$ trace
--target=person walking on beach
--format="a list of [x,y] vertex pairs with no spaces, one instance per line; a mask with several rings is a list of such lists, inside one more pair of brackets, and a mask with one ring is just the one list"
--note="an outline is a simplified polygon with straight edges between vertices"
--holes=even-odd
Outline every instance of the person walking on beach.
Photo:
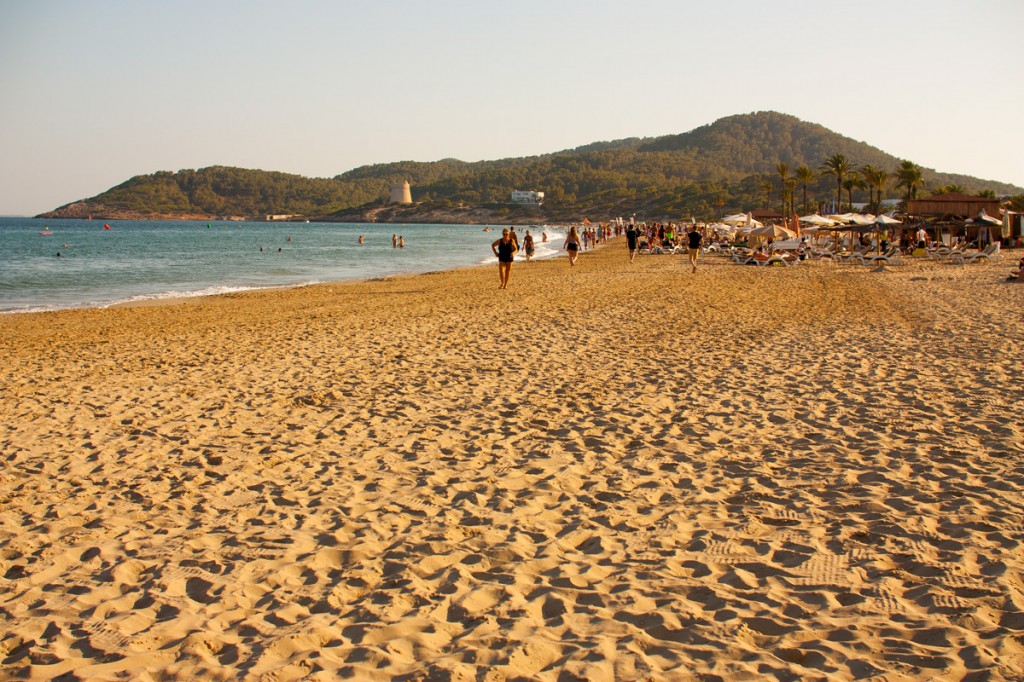
[[505,228],[500,239],[492,243],[492,250],[498,259],[500,286],[501,289],[507,289],[510,276],[511,269],[515,254],[519,249],[511,237],[510,230]]
[[509,230],[511,238],[514,243],[518,252],[519,249],[519,239],[514,226],[510,226]]
[[628,227],[625,233],[627,240],[627,244],[629,251],[629,261],[631,265],[634,261],[634,260],[638,247],[640,233],[636,226],[631,224]]
[[693,274],[697,272],[697,261],[701,246],[702,240],[702,236],[694,223],[690,231],[687,235],[688,243],[688,250]]
[[580,238],[575,226],[572,226],[563,245],[568,254],[570,266],[574,267],[580,248]]
[[527,230],[523,242],[523,249],[526,257],[526,261],[529,263],[534,252],[534,240],[529,230]]

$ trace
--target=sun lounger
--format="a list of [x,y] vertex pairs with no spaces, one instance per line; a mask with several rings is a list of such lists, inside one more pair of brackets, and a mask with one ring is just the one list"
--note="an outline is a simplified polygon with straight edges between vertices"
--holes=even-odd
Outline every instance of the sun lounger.
[[999,242],[994,242],[987,247],[982,251],[963,253],[957,253],[950,256],[949,261],[956,264],[963,265],[976,262],[987,262],[991,260],[996,260],[1001,258]]
[[862,265],[878,265],[882,264],[893,265],[902,265],[903,263],[899,249],[893,248],[883,254],[863,255],[858,257],[857,262]]
[[958,243],[951,248],[944,246],[939,246],[927,252],[928,257],[933,260],[944,261],[956,254],[963,253],[966,249],[966,244]]
[[860,251],[847,252],[845,251],[834,254],[833,259],[841,263],[860,263],[864,254]]
[[773,254],[765,258],[759,258],[755,257],[751,259],[757,266],[770,266],[781,265],[787,267],[791,266],[798,262],[798,259],[787,258],[779,254]]

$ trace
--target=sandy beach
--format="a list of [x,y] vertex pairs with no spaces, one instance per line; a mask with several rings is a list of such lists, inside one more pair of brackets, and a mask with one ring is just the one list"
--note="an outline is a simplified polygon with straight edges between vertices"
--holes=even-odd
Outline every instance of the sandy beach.
[[496,267],[197,299],[158,306],[0,316],[0,679],[508,680],[1024,680],[1024,285],[1004,282],[1012,262],[964,267],[917,260],[886,269],[809,262],[793,268],[756,268],[705,255],[695,276],[682,256],[643,256],[631,268],[622,241],[583,255],[574,269],[563,259],[515,264],[508,291],[499,291]]

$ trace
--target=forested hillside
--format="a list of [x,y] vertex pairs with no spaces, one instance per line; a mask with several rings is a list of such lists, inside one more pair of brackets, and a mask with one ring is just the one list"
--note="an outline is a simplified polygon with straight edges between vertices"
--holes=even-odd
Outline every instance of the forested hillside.
[[[316,179],[282,173],[217,166],[198,170],[164,171],[136,177],[93,198],[65,205],[45,217],[176,217],[259,216],[277,214],[342,220],[385,205],[392,184],[408,179],[419,207],[433,212],[447,208],[468,207],[489,210],[494,217],[523,213],[507,203],[513,189],[533,189],[545,192],[546,203],[532,214],[539,220],[570,220],[583,215],[599,218],[634,214],[646,218],[713,217],[724,213],[761,207],[781,209],[784,186],[802,210],[804,183],[809,205],[836,197],[836,178],[823,172],[823,164],[837,153],[843,156],[854,170],[868,166],[890,176],[881,183],[883,199],[904,196],[895,179],[900,160],[874,147],[788,115],[769,111],[728,117],[680,135],[601,142],[546,155],[469,163],[453,159],[430,162],[405,161],[359,167],[331,178]],[[918,194],[951,186],[959,191],[1019,195],[1024,189],[1009,184],[921,169],[922,181]],[[842,200],[869,201],[870,183],[858,181],[855,172]],[[791,174],[802,165],[813,171],[795,190],[795,180],[780,173],[780,164]],[[414,209],[404,212],[404,219],[415,219]]]

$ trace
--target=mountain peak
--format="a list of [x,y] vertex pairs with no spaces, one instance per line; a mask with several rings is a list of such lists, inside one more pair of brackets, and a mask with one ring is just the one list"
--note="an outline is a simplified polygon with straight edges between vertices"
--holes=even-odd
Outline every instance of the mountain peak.
[[[363,214],[383,206],[394,181],[409,180],[414,201],[437,206],[483,207],[498,217],[570,220],[579,215],[614,217],[628,213],[670,219],[686,216],[712,217],[731,208],[747,210],[769,206],[780,199],[777,163],[787,163],[792,171],[802,164],[818,171],[831,155],[842,154],[857,168],[869,163],[894,175],[900,160],[884,151],[787,114],[770,110],[728,116],[681,134],[652,138],[631,138],[601,142],[540,156],[472,162],[449,159],[432,162],[403,161],[362,166],[326,180],[221,166],[175,172],[163,171],[136,177],[92,199],[75,202],[44,216],[67,217],[85,212],[98,217],[135,213],[140,216],[253,216],[283,214],[317,217]],[[986,188],[1000,194],[1024,194],[1022,187],[924,169],[928,188],[956,184],[973,193]],[[546,192],[544,210],[526,215],[523,208],[509,204],[513,189],[534,188]],[[807,186],[807,203],[835,197],[835,186],[828,177],[821,177]],[[867,192],[854,189],[854,201],[866,200]],[[896,196],[890,182],[887,196]]]

